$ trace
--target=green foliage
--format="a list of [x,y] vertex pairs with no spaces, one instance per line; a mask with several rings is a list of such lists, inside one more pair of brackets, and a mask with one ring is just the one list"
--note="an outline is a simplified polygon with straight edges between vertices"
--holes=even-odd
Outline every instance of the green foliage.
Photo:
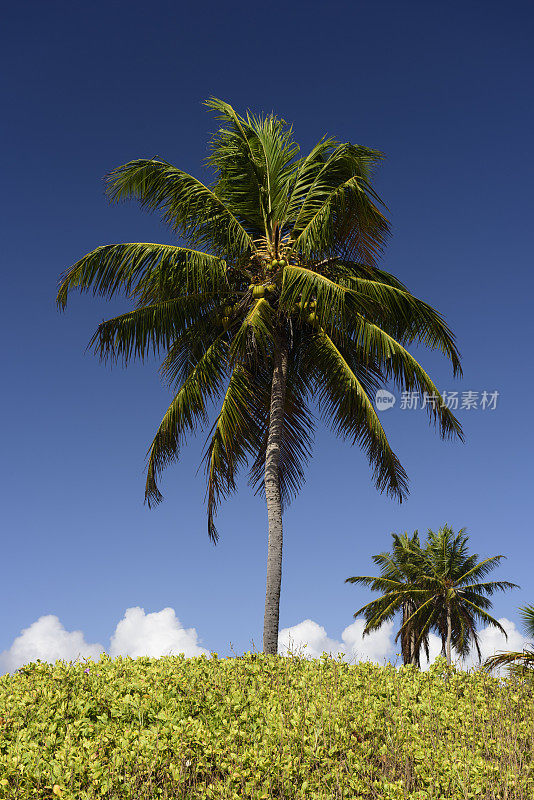
[[257,491],[264,490],[261,463],[267,437],[274,358],[283,341],[288,350],[288,380],[296,385],[287,389],[280,448],[280,497],[286,505],[300,488],[312,446],[313,422],[311,403],[318,398],[321,413],[338,434],[363,447],[372,467],[377,488],[401,500],[408,494],[407,475],[390,445],[372,403],[374,391],[391,381],[401,389],[426,391],[437,399],[426,406],[442,437],[463,436],[459,423],[441,401],[436,386],[405,347],[415,342],[440,351],[450,360],[454,374],[462,374],[453,335],[438,312],[412,295],[402,283],[376,264],[389,234],[383,206],[372,186],[373,174],[383,154],[363,146],[324,138],[303,158],[288,124],[274,116],[239,115],[228,103],[212,97],[206,104],[223,124],[211,140],[208,162],[214,177],[209,186],[161,159],[137,159],[114,169],[106,179],[106,192],[112,203],[136,199],[145,210],[157,213],[185,246],[143,243],[105,244],[83,257],[63,275],[57,297],[58,307],[65,309],[70,291],[77,290],[109,298],[122,293],[135,308],[99,326],[90,344],[99,357],[124,362],[165,353],[160,372],[175,394],[149,449],[145,500],[151,505],[163,499],[158,484],[163,469],[178,456],[185,437],[208,424],[208,408],[220,401],[220,412],[206,444],[208,488],[208,531],[213,543],[218,538],[213,519],[219,502],[235,489],[238,471],[246,466]]
[[158,659],[101,657],[98,662],[33,664],[0,679],[0,800],[52,800],[56,796],[65,800],[180,799],[319,800],[335,797],[401,800],[462,800],[466,798],[530,800],[534,793],[534,695],[532,683],[496,679],[482,672],[468,674],[449,667],[439,658],[428,672],[362,663],[353,666],[326,657],[316,660],[247,654],[237,659],[166,657]]

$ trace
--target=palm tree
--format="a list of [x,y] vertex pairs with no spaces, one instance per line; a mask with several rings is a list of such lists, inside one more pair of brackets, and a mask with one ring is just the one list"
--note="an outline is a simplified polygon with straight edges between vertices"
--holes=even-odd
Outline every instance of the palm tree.
[[396,278],[376,265],[388,234],[388,224],[372,185],[373,173],[383,154],[366,147],[324,138],[303,158],[287,124],[273,115],[241,117],[228,103],[213,98],[206,103],[224,124],[212,140],[208,163],[215,175],[209,186],[162,159],[136,159],[112,171],[105,181],[111,203],[134,198],[147,210],[158,211],[182,244],[127,243],[102,245],[82,258],[63,275],[56,302],[64,309],[72,288],[109,298],[121,292],[135,305],[129,312],[100,324],[91,342],[100,357],[128,361],[164,351],[161,374],[176,393],[149,448],[145,496],[149,506],[163,499],[157,482],[164,467],[177,456],[186,436],[209,423],[208,404],[219,399],[221,408],[208,436],[205,459],[207,473],[208,533],[214,544],[218,539],[214,519],[218,503],[235,490],[238,469],[249,463],[251,480],[266,497],[269,530],[263,652],[277,654],[282,557],[282,514],[284,505],[298,492],[311,451],[313,420],[309,404],[312,398],[336,433],[362,445],[371,464],[377,488],[401,500],[407,493],[407,476],[384,433],[370,398],[388,380],[403,389],[430,393],[437,401],[426,406],[442,437],[462,436],[461,428],[424,370],[405,347],[414,341],[439,350],[451,361],[454,374],[462,374],[453,335],[437,312],[411,294]]
[[[420,648],[424,645],[428,656],[428,637],[431,630],[436,630],[442,641],[442,652],[450,666],[452,647],[463,657],[467,655],[471,645],[475,646],[480,660],[481,656],[476,627],[478,621],[499,628],[506,637],[506,632],[499,622],[486,612],[492,606],[489,597],[497,591],[518,587],[507,581],[480,582],[505,556],[500,555],[478,562],[478,554],[468,555],[468,538],[463,528],[456,536],[450,527],[446,525],[436,533],[429,529],[424,549],[420,547],[416,531],[411,540],[405,534],[404,538],[394,536],[394,555],[382,554],[372,559],[384,568],[381,577],[360,576],[349,578],[344,582],[361,583],[375,590],[384,592],[383,596],[359,609],[354,616],[364,613],[367,622],[364,634],[378,628],[398,611],[403,609],[403,620],[397,639],[403,634],[413,642],[408,652],[417,653],[417,660],[407,660],[403,649],[404,663],[418,663]],[[388,567],[388,556],[392,566]]]
[[[534,672],[534,646],[530,645],[521,652],[517,651],[508,651],[502,652],[488,658],[484,664],[484,669],[489,672],[503,666],[508,667],[511,675],[523,676],[526,674],[531,676]],[[534,605],[528,605],[518,609],[522,618],[525,632],[528,637],[534,640]]]
[[421,547],[417,530],[410,538],[406,532],[402,535],[392,534],[393,542],[392,553],[384,552],[373,556],[373,560],[381,570],[380,575],[375,577],[367,576],[356,576],[348,578],[344,582],[356,583],[367,586],[374,591],[383,592],[382,596],[365,605],[354,614],[355,619],[362,613],[367,621],[362,635],[367,635],[392,618],[400,611],[402,616],[402,624],[394,641],[401,640],[401,652],[404,664],[411,664],[419,668],[421,646],[429,658],[429,640],[428,633],[419,640],[417,628],[413,624],[413,615],[418,607],[418,602],[410,593],[418,565],[424,557]]
[[417,592],[420,605],[415,615],[420,620],[426,619],[422,630],[426,631],[432,626],[437,630],[442,640],[442,653],[447,659],[447,664],[451,664],[451,646],[463,657],[467,656],[471,644],[475,646],[479,659],[481,655],[476,627],[478,621],[497,628],[507,637],[506,632],[499,622],[486,612],[492,606],[489,597],[496,592],[519,587],[507,581],[480,582],[484,577],[496,567],[504,556],[498,555],[478,562],[478,554],[468,555],[468,538],[463,527],[455,536],[451,527],[446,525],[436,532],[428,531],[425,562],[418,581],[421,587]]

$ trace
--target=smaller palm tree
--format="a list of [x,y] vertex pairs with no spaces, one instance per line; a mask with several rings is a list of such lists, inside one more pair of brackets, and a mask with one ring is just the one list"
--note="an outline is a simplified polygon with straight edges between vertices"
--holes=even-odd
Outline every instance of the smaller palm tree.
[[418,575],[418,587],[414,594],[419,601],[419,606],[414,615],[414,623],[417,627],[416,616],[422,624],[419,636],[423,636],[431,627],[437,631],[442,641],[442,655],[446,656],[448,665],[451,664],[453,647],[460,656],[465,657],[473,644],[480,660],[481,654],[476,627],[478,622],[497,628],[507,637],[506,631],[499,622],[488,613],[491,603],[490,597],[496,592],[519,587],[508,581],[483,581],[486,575],[496,567],[504,556],[498,555],[478,562],[478,554],[468,555],[468,538],[463,528],[455,535],[451,527],[446,525],[436,532],[428,531],[423,571]]
[[[501,667],[508,667],[509,674],[521,677],[534,673],[534,644],[532,644],[521,651],[504,651],[488,658],[484,664],[484,669],[489,672]],[[524,631],[528,637],[534,640],[534,605],[528,605],[518,609],[523,622]]]
[[451,527],[446,525],[436,532],[429,530],[424,548],[420,546],[416,531],[412,538],[394,536],[393,555],[387,554],[372,557],[382,568],[382,575],[378,577],[360,576],[349,578],[344,582],[360,583],[385,594],[361,608],[354,615],[364,614],[366,621],[364,635],[377,628],[402,610],[402,624],[396,638],[401,640],[404,663],[419,664],[420,649],[424,647],[428,658],[428,638],[431,631],[436,631],[442,640],[442,653],[451,665],[453,648],[461,657],[467,656],[472,645],[481,660],[481,654],[476,626],[480,622],[499,629],[507,638],[505,628],[487,612],[492,607],[490,598],[495,592],[518,587],[509,581],[483,581],[487,574],[496,567],[504,556],[498,555],[479,562],[477,554],[468,554],[468,538],[463,528],[455,535]]
[[347,578],[345,582],[357,583],[367,586],[375,591],[382,592],[382,596],[365,605],[355,613],[354,618],[363,613],[366,623],[363,636],[377,629],[385,622],[391,619],[400,611],[402,618],[402,625],[395,639],[396,643],[400,639],[403,663],[420,667],[420,652],[422,647],[429,658],[429,639],[428,634],[418,641],[417,630],[413,623],[407,624],[418,607],[418,603],[410,591],[424,555],[421,549],[418,530],[410,537],[406,532],[402,535],[392,534],[393,542],[392,553],[384,552],[373,556],[373,560],[381,571],[380,577],[358,576]]

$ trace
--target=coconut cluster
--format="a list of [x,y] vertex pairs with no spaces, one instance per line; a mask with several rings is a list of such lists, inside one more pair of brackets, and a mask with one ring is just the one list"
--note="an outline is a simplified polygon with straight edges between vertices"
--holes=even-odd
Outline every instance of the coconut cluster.
[[[280,241],[276,245],[265,237],[254,241],[258,247],[251,260],[251,267],[256,277],[255,283],[251,284],[251,289],[260,283],[267,284],[269,291],[275,291],[269,287],[274,285],[273,281],[278,274],[289,264],[289,237],[286,237]],[[256,294],[257,298],[265,295]]]
[[[274,243],[264,237],[255,241],[257,248],[247,264],[250,281],[248,289],[252,298],[258,300],[266,297],[273,300],[279,289],[281,273],[286,266],[299,263],[299,259],[290,250],[290,241],[288,237],[278,242],[276,249]],[[317,302],[315,299],[305,302],[301,301],[293,307],[293,312],[303,317],[307,323],[316,327],[319,323],[316,312]],[[219,313],[219,320],[226,331],[231,319],[238,311],[240,304],[222,306]]]
[[228,328],[230,321],[231,316],[238,312],[239,304],[240,303],[236,302],[232,305],[228,302],[219,309],[218,320],[225,330]]
[[317,305],[317,301],[315,299],[307,302],[302,301],[298,302],[293,308],[294,313],[306,315],[305,318],[308,324],[316,326],[318,323],[318,318],[316,312]]

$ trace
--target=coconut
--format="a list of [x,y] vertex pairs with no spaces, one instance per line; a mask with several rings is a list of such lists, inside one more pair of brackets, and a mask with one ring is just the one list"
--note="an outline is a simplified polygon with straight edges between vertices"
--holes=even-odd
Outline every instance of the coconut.
[[285,267],[287,264],[287,263],[285,259],[282,259],[278,261],[278,265],[281,267]]
[[276,291],[277,287],[276,284],[268,284],[265,288],[268,293],[272,293]]
[[256,285],[258,286],[254,286],[252,293],[254,298],[260,298],[264,297],[265,293],[265,287],[261,285]]
[[232,313],[234,309],[233,310],[233,306],[229,305],[225,305],[227,306],[224,306],[223,311],[224,316],[229,317]]
[[270,265],[273,269],[279,266],[279,262],[277,260],[273,260]]
[[317,321],[317,315],[314,313],[310,313],[307,318],[307,322],[312,325],[315,325]]

